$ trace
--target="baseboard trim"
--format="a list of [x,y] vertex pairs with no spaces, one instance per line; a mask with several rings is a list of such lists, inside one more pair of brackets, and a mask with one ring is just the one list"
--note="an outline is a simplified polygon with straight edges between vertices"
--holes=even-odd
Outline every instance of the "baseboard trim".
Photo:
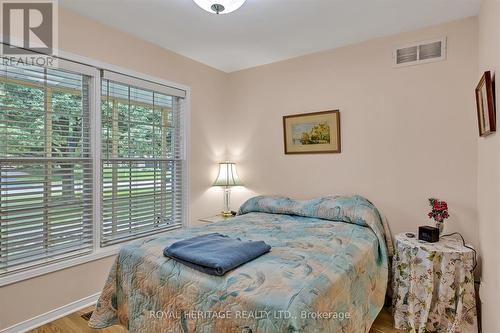
[[69,314],[96,303],[101,293],[97,293],[81,299],[68,304],[27,320],[6,328],[0,331],[0,333],[20,333],[28,331],[65,316]]

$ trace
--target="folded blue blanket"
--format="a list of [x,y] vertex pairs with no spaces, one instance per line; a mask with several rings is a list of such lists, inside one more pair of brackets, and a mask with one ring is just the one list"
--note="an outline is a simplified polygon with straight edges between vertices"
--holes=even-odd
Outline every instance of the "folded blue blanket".
[[184,264],[194,269],[208,274],[222,276],[227,272],[270,251],[271,247],[263,241],[243,241],[238,238],[234,239],[219,233],[210,233],[176,242],[164,249],[163,254]]

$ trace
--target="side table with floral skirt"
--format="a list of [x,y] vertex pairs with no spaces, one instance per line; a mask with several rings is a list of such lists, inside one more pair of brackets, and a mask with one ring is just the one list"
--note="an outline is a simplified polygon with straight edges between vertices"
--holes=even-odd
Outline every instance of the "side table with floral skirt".
[[396,235],[395,253],[393,259],[393,306],[395,327],[399,329],[408,329],[412,332],[477,332],[477,322],[474,283],[472,270],[474,263],[474,251],[464,246],[460,239],[453,236],[442,237],[439,242],[431,243],[420,241],[416,238],[408,238],[404,233]]

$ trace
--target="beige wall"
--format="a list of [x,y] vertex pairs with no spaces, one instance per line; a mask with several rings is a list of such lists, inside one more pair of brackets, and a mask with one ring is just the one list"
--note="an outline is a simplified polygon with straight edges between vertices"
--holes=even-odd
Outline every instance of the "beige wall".
[[[500,290],[498,279],[500,272],[500,244],[499,240],[500,232],[500,207],[499,203],[500,193],[500,138],[498,133],[484,138],[478,138],[478,197],[479,227],[479,248],[482,254],[482,277],[481,294],[483,305],[483,333],[500,332],[500,318],[498,314],[500,307]],[[479,20],[479,72],[476,77],[477,82],[484,71],[489,70],[498,75],[500,68],[500,1],[496,0],[483,0]],[[496,104],[497,114],[500,109],[499,81],[497,77],[496,92]]]
[[[223,120],[222,114],[227,84],[227,74],[168,51],[129,35],[91,21],[71,12],[60,9],[60,49],[72,53],[190,86],[192,90],[189,157],[190,179],[190,213],[193,218],[213,215],[221,204],[222,196],[217,190],[209,191],[211,178],[215,174],[217,154],[214,147],[223,147],[223,132],[218,130]],[[22,321],[28,319],[100,291],[110,267],[113,258],[108,258],[0,288],[0,330]]]
[[[231,97],[228,132],[231,142],[229,157],[239,163],[243,180],[249,189],[257,193],[284,194],[299,198],[308,198],[334,193],[359,193],[373,201],[388,216],[393,232],[415,231],[419,225],[428,224],[428,197],[435,196],[449,201],[451,217],[446,227],[450,231],[461,231],[472,244],[477,244],[476,179],[476,156],[477,152],[475,108],[473,90],[477,76],[477,18],[469,18],[447,24],[385,38],[237,72],[230,75]],[[337,155],[283,155],[282,115],[326,110],[339,109],[341,113],[342,153]],[[442,36],[448,37],[448,59],[442,62],[393,69],[391,54],[394,47]],[[238,203],[245,199],[248,193],[235,194]]]
[[[190,213],[192,218],[213,214],[220,206],[221,192],[209,186],[215,175],[216,161],[230,158],[239,163],[239,171],[246,188],[235,188],[233,209],[254,193],[289,195],[298,198],[308,198],[333,193],[359,193],[373,200],[388,216],[394,232],[413,230],[419,225],[428,223],[426,198],[433,195],[449,200],[452,216],[449,229],[461,231],[472,243],[477,244],[476,180],[477,143],[472,89],[477,78],[477,19],[471,18],[439,26],[363,43],[230,74],[223,73],[102,25],[90,21],[70,12],[61,10],[60,45],[63,50],[191,86],[192,90],[192,107],[190,141]],[[0,329],[98,292],[107,274],[112,257],[0,288]],[[343,154],[333,155],[284,156],[282,144],[282,115],[323,110],[341,109]],[[401,44],[443,36],[448,36],[448,61],[396,69],[391,66],[392,49]]]

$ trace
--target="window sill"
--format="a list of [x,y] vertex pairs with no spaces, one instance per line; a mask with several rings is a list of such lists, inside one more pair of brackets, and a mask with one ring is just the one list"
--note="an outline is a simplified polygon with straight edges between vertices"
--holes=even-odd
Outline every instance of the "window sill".
[[[51,273],[68,268],[80,265],[94,261],[112,256],[117,255],[122,247],[134,241],[141,239],[145,240],[157,237],[162,234],[172,230],[167,230],[160,233],[139,238],[134,239],[114,245],[102,248],[99,248],[91,253],[67,259],[65,259],[42,266],[30,268],[20,271],[15,271],[11,273],[7,273],[3,276],[0,276],[0,287],[2,287],[36,277]],[[175,228],[174,230],[179,228]]]

